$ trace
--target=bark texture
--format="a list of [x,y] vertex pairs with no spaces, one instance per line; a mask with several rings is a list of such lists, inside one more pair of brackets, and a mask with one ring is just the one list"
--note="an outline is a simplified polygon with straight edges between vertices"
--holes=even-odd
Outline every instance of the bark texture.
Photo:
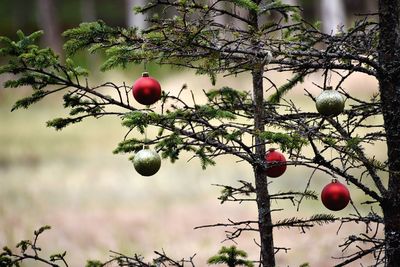
[[400,23],[399,19],[400,13],[400,0],[379,0],[380,23],[379,61],[381,69],[379,76],[379,83],[385,129],[387,136],[388,159],[389,165],[389,175],[388,190],[382,203],[385,226],[386,258],[386,266],[391,267],[400,266],[400,107],[400,31]]
[[[258,211],[258,223],[260,238],[261,251],[260,266],[267,267],[275,267],[275,258],[273,238],[273,230],[271,214],[271,210],[270,197],[268,189],[268,180],[262,164],[254,164],[254,170],[256,190],[256,199]],[[263,69],[264,68],[263,64],[259,64],[256,59],[255,65],[252,73],[254,108],[254,128],[255,132],[262,132],[265,130],[264,109]],[[257,159],[262,163],[266,152],[265,143],[261,138],[256,135],[255,137],[255,151]],[[258,28],[258,17],[257,12],[254,11],[249,13],[249,19],[252,23],[251,27],[256,31]],[[257,0],[256,3],[260,4],[261,0]]]
[[[275,265],[272,221],[270,203],[270,196],[268,190],[268,181],[265,173],[262,167],[258,163],[254,167],[256,190],[256,197],[258,212],[258,218],[261,247],[261,266],[267,267],[274,267]],[[264,131],[264,119],[263,90],[263,74],[262,70],[254,70],[252,74],[253,76],[253,93],[255,105],[255,115],[254,119],[255,123],[255,131]],[[256,136],[255,139],[255,150],[258,160],[263,161],[266,150],[263,140]]]

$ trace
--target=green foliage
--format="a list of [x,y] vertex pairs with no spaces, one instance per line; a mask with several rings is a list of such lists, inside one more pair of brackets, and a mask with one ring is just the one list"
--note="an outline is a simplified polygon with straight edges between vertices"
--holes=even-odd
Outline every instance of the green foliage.
[[[236,119],[236,115],[229,111],[210,104],[196,105],[192,108],[187,107],[183,108],[168,109],[163,115],[153,112],[135,111],[125,114],[123,118],[123,125],[129,128],[138,130],[141,134],[145,134],[146,128],[150,125],[154,125],[160,127],[159,137],[156,143],[157,150],[161,151],[162,158],[169,158],[173,162],[178,159],[181,151],[190,151],[194,153],[195,157],[199,158],[203,169],[216,163],[210,157],[214,148],[200,142],[191,142],[187,139],[184,139],[179,132],[174,132],[179,125],[184,128],[186,124],[192,127],[198,123],[208,123],[213,120],[232,120]],[[221,136],[227,140],[235,140],[243,134],[239,130],[228,131],[218,127],[208,131],[198,137],[203,139],[205,134],[211,142]],[[120,143],[114,153],[127,153],[137,151],[146,142],[136,139],[129,139]],[[230,94],[226,93],[219,96],[229,99],[229,95],[237,94],[242,95],[232,90]],[[213,100],[217,99],[217,93],[214,92]],[[163,134],[168,130],[168,135]]]
[[318,195],[315,191],[307,190],[303,192],[301,192],[301,195],[305,197],[305,199],[319,200],[318,199]]
[[385,169],[387,166],[387,164],[382,162],[378,160],[373,157],[374,158],[368,158],[369,164],[375,168],[379,170],[385,170]]
[[215,85],[217,80],[217,73],[219,72],[220,66],[220,58],[219,60],[220,55],[217,53],[213,53],[207,58],[201,59],[197,61],[199,67],[196,71],[197,76],[198,75],[208,75],[210,79],[212,85]]
[[[208,146],[201,146],[197,147],[186,144],[183,138],[179,134],[175,133],[171,133],[171,134],[163,137],[158,141],[155,146],[157,150],[161,151],[161,156],[164,158],[169,158],[173,162],[179,159],[180,151],[189,151],[194,153],[196,157],[200,160],[202,168],[204,169],[209,166],[215,165],[215,162],[207,155],[213,150]],[[114,153],[129,153],[138,151],[142,149],[144,145],[149,144],[147,140],[141,140],[134,138],[132,138],[119,143],[117,148],[114,151]],[[133,157],[130,159],[133,160]]]
[[170,158],[171,162],[174,162],[179,159],[179,155],[182,149],[188,151],[193,150],[193,148],[189,146],[185,146],[183,139],[180,135],[176,133],[173,133],[156,144],[156,148],[160,149],[162,150],[162,154],[161,154],[163,158]]
[[253,185],[249,182],[248,182],[242,180],[238,181],[243,185],[239,188],[235,188],[231,186],[225,185],[222,190],[221,195],[217,198],[222,201],[220,203],[222,204],[227,201],[236,199],[234,195],[241,195],[247,197],[255,193],[255,189]]
[[322,225],[326,223],[330,223],[336,221],[334,220],[338,220],[336,219],[338,218],[331,214],[314,214],[316,215],[312,215],[309,220],[315,222],[319,225]]
[[273,104],[279,103],[283,96],[292,89],[299,83],[301,83],[303,82],[305,77],[308,73],[307,72],[304,72],[296,74],[292,79],[291,79],[286,83],[277,89],[277,90],[274,94],[270,96],[268,101]]
[[247,254],[245,251],[237,249],[236,246],[232,246],[228,247],[223,246],[219,251],[217,255],[213,256],[208,259],[208,264],[225,264],[229,267],[242,266],[253,267],[254,265],[252,261],[246,260],[247,256]]
[[89,71],[86,69],[80,66],[76,66],[76,65],[72,58],[68,57],[67,59],[66,57],[66,66],[68,70],[69,74],[69,76],[75,77],[78,76],[82,76],[86,77],[89,75]]
[[322,139],[322,141],[330,146],[335,146],[337,144],[337,140],[333,137],[326,137]]
[[285,133],[273,132],[269,131],[265,131],[261,133],[260,132],[259,137],[271,143],[274,143],[279,144],[280,148],[282,151],[293,150],[300,150],[304,145],[308,144],[308,141],[299,134],[295,132],[287,134]]
[[363,141],[361,137],[356,136],[356,137],[351,138],[346,141],[346,144],[348,148],[353,150],[358,149],[359,149],[359,144]]
[[144,134],[146,127],[151,123],[155,123],[160,120],[160,116],[157,114],[152,112],[146,113],[148,112],[134,111],[125,115],[123,119],[123,125],[130,128],[136,128],[140,133]]
[[1,56],[10,57],[9,64],[4,65],[0,69],[0,74],[4,73],[11,72],[15,74],[20,73],[24,71],[24,67],[35,67],[41,69],[43,69],[51,67],[58,63],[58,57],[50,48],[40,49],[36,44],[38,40],[42,35],[43,31],[38,31],[26,36],[22,31],[18,31],[17,33],[19,40],[13,41],[6,37],[0,37],[0,45],[1,43],[0,54]]
[[102,110],[102,109],[98,102],[94,99],[93,98],[89,99],[85,99],[78,95],[70,94],[65,94],[63,97],[64,103],[64,107],[67,108],[71,108],[70,113],[68,113],[72,116],[82,113],[89,115],[94,115],[99,114]]
[[[15,88],[23,86],[30,86],[35,90],[40,90],[50,84],[57,84],[58,80],[55,73],[59,71],[58,56],[50,49],[41,49],[35,44],[43,33],[42,31],[38,31],[27,36],[21,31],[17,32],[19,40],[13,41],[5,37],[0,37],[0,55],[9,59],[7,64],[0,67],[0,74],[9,73],[14,75],[18,74],[14,80],[11,79],[5,82],[4,86],[7,88]],[[31,104],[36,102],[43,98],[46,94],[44,91],[38,91],[28,98],[17,103],[13,109],[26,108]]]
[[124,45],[120,45],[115,47],[112,47],[106,50],[106,54],[107,58],[100,68],[103,71],[109,70],[117,67],[121,67],[126,68],[128,64],[135,63],[140,63],[150,57],[150,54],[140,50],[136,50],[132,49],[132,47]]
[[246,9],[254,11],[258,11],[259,9],[258,5],[251,0],[228,0],[231,2],[240,7],[246,8]]
[[307,190],[303,192],[301,192],[289,190],[290,191],[281,192],[270,196],[274,199],[278,199],[282,197],[291,197],[300,196],[301,198],[314,200],[318,200],[318,195],[315,191],[309,190]]
[[62,261],[66,255],[68,253],[64,252],[59,254],[54,254],[50,256],[50,260],[51,262]]
[[85,266],[86,267],[102,267],[105,265],[101,262],[96,260],[88,260]]
[[13,111],[17,109],[22,108],[26,109],[31,105],[39,101],[47,95],[47,92],[42,90],[39,90],[35,92],[30,96],[19,100],[13,105],[12,110]]
[[119,143],[117,147],[117,148],[112,152],[116,154],[121,153],[125,153],[136,152],[142,149],[145,144],[145,141],[147,140],[141,140],[134,138],[130,138]]
[[[40,90],[47,86],[48,84],[57,83],[56,79],[55,79],[37,71],[31,71],[29,72],[23,73],[18,79],[14,80],[9,80],[5,82],[4,87],[7,88],[15,88],[25,86],[30,86],[35,90]],[[14,67],[10,72],[14,72],[18,67]]]
[[[66,259],[66,252],[53,254],[48,257],[43,256],[42,248],[38,246],[38,241],[41,234],[46,230],[50,229],[50,226],[45,226],[34,232],[34,236],[32,240],[23,240],[16,246],[19,250],[19,252],[13,252],[9,247],[4,247],[2,252],[0,254],[0,267],[11,267],[32,266],[32,263],[35,263],[35,266],[47,266],[54,267],[69,266],[69,265]],[[164,252],[162,253],[155,251],[158,257],[153,260],[154,264],[147,263],[142,256],[136,254],[132,256],[128,256],[120,253],[114,252],[110,255],[110,259],[103,263],[96,260],[87,260],[85,267],[121,266],[119,267],[128,266],[143,266],[154,267],[158,266],[160,262],[165,266],[177,266],[175,267],[183,266],[179,262],[168,257]],[[191,263],[191,260],[187,261]]]
[[52,127],[56,129],[57,130],[61,130],[67,126],[73,124],[80,122],[83,119],[80,117],[76,118],[57,118],[47,121],[46,125],[48,126],[46,127]]
[[0,38],[0,44],[2,44],[2,47],[0,49],[0,55],[3,56],[18,56],[25,53],[25,52],[30,50],[31,47],[35,48],[36,46],[35,44],[38,40],[43,34],[43,31],[37,31],[27,36],[20,30],[17,31],[17,36],[19,40],[16,42],[6,37],[2,36]]
[[208,105],[199,105],[195,107],[196,115],[197,116],[201,117],[207,120],[216,119],[223,119],[234,120],[236,117],[232,112],[228,111]]
[[[7,73],[15,75],[5,83],[5,87],[14,88],[28,85],[33,88],[32,94],[16,102],[12,109],[26,108],[55,92],[64,91],[64,107],[70,109],[68,118],[55,118],[46,124],[58,130],[89,117],[97,118],[106,115],[115,115],[122,118],[122,124],[128,128],[127,139],[121,142],[114,153],[129,153],[140,150],[145,144],[153,145],[162,156],[174,162],[186,151],[199,159],[203,169],[214,164],[216,156],[232,154],[256,168],[263,164],[255,147],[274,144],[280,145],[281,151],[298,152],[298,163],[338,173],[378,201],[385,195],[385,188],[381,189],[375,169],[387,170],[387,164],[367,157],[363,154],[361,143],[384,140],[384,127],[364,124],[370,114],[381,114],[379,97],[373,105],[350,97],[358,108],[348,112],[337,121],[311,116],[294,108],[279,104],[283,96],[304,80],[306,76],[321,69],[339,73],[342,78],[339,87],[351,73],[359,71],[377,77],[382,71],[376,59],[379,30],[371,28],[371,35],[367,24],[360,24],[351,29],[355,34],[342,32],[334,37],[318,32],[319,24],[308,24],[302,20],[298,8],[284,4],[280,1],[226,0],[234,9],[222,12],[217,5],[203,5],[202,1],[177,0],[164,2],[161,8],[173,8],[177,15],[170,18],[155,14],[151,19],[151,27],[140,32],[135,28],[110,27],[101,21],[80,24],[77,28],[68,30],[63,34],[67,41],[64,46],[68,55],[64,64],[50,48],[41,49],[36,43],[43,32],[36,32],[27,36],[20,30],[16,41],[0,36],[0,55],[9,61],[0,68],[0,74]],[[150,62],[194,69],[197,74],[210,76],[212,85],[216,83],[217,74],[235,75],[245,72],[253,72],[253,88],[255,92],[263,90],[261,85],[263,76],[256,73],[262,69],[268,82],[274,87],[276,80],[268,77],[269,71],[289,72],[295,75],[278,89],[266,102],[254,103],[248,93],[224,87],[206,92],[208,103],[198,102],[192,94],[193,105],[188,103],[184,97],[170,95],[164,92],[160,102],[161,113],[148,107],[140,109],[130,104],[129,87],[108,83],[92,86],[85,78],[89,74],[87,70],[77,65],[71,58],[80,50],[105,53],[106,59],[100,68],[104,71],[133,64]],[[230,200],[242,201],[234,198],[239,193],[247,200],[256,200],[263,204],[271,200],[300,198],[318,199],[314,191],[299,192],[291,191],[276,194],[251,196],[256,190],[249,182],[240,188],[225,187],[221,197],[222,202]],[[230,266],[253,266],[246,253],[233,246],[222,248],[217,255],[209,259],[208,264],[226,264]],[[318,214],[306,219],[294,217],[276,221],[275,227],[293,227],[306,228],[337,220],[333,215]],[[361,167],[366,167],[366,173],[372,177],[381,195],[364,185],[362,180],[345,174]],[[34,241],[23,240],[17,246],[25,257],[31,248],[37,253],[36,239],[47,227],[36,231]],[[158,135],[150,140],[145,137],[128,138],[133,129],[144,136],[150,126],[160,129]],[[10,249],[6,248],[0,256],[0,266],[10,266],[15,256]],[[368,129],[381,128],[362,137],[351,137],[353,124]],[[222,15],[233,17],[240,25],[220,25],[215,18]],[[134,9],[138,12],[155,11],[159,3],[149,2],[145,7]],[[330,147],[340,153],[340,159],[334,158],[330,161],[324,155]],[[270,66],[265,65],[265,51],[272,51],[275,55]],[[50,262],[63,261],[66,253],[51,255]],[[122,263],[141,262],[141,257],[131,258],[123,257]],[[301,151],[310,141],[314,156]],[[265,119],[254,112],[265,107]],[[89,261],[87,267],[101,266],[101,262]],[[251,12],[236,12],[235,6]],[[276,131],[263,131],[265,123],[269,130],[277,128]],[[116,96],[108,96],[110,87]],[[364,37],[372,37],[371,43]],[[257,20],[254,16],[265,17]],[[289,113],[282,116],[281,111]],[[159,254],[162,260],[167,259]]]
[[[31,86],[33,90],[32,94],[17,101],[11,110],[16,110],[22,108],[27,108],[33,104],[41,100],[48,95],[64,89],[72,84],[73,78],[79,84],[79,76],[88,76],[88,71],[82,67],[78,66],[69,58],[66,59],[65,65],[59,64],[59,57],[50,48],[40,49],[37,44],[39,38],[43,33],[39,31],[27,36],[21,31],[18,31],[18,41],[12,41],[5,37],[0,37],[0,54],[8,58],[8,63],[0,68],[0,74],[7,73],[13,74],[14,79],[10,79],[5,82],[4,87],[9,88],[15,88],[23,86]],[[96,108],[93,105],[89,107],[90,102],[82,100],[79,104],[72,105],[67,103],[65,98],[65,107],[72,107],[76,108],[71,111],[71,115],[75,115],[83,112],[95,114],[100,110]],[[58,120],[49,124],[51,126],[55,124],[57,129],[64,128],[61,124],[65,125],[78,120],[69,119],[64,121]],[[51,85],[59,86],[52,89]],[[45,91],[44,88],[50,88]],[[97,104],[93,102],[90,104]]]
[[223,204],[224,203],[232,197],[235,191],[232,187],[225,187],[225,188],[221,190],[221,193],[219,197],[217,198],[222,201],[219,203]]
[[272,12],[273,11],[280,13],[285,19],[285,21],[288,21],[289,17],[292,13],[298,15],[300,11],[298,7],[297,7],[282,3],[282,1],[280,0],[275,0],[268,3],[267,3],[260,8],[258,13],[259,15],[268,14]]
[[79,27],[70,29],[64,32],[63,35],[67,40],[64,45],[64,49],[67,53],[67,55],[73,55],[79,50],[91,47],[93,49],[89,51],[92,52],[97,51],[97,46],[93,48],[92,45],[101,43],[100,47],[108,45],[107,39],[112,37],[112,34],[115,33],[115,29],[105,24],[103,21],[100,20],[95,22],[85,22],[80,24]]
[[55,267],[56,266],[62,266],[57,263],[60,262],[65,266],[69,266],[68,265],[65,260],[66,252],[51,255],[48,259],[42,257],[39,253],[43,250],[38,246],[38,240],[40,235],[45,231],[52,228],[49,226],[44,226],[33,232],[35,237],[31,240],[23,240],[19,242],[16,246],[20,251],[19,253],[15,253],[10,249],[4,246],[3,251],[0,255],[0,267],[16,267],[25,266],[23,264],[33,260],[39,262],[43,265]]
[[207,92],[206,95],[209,101],[216,102],[221,102],[224,104],[228,105],[228,104],[233,106],[243,104],[247,99],[248,101],[248,94],[244,92],[243,92],[226,86],[219,89],[213,89]]
[[40,227],[39,229],[34,231],[34,235],[37,236],[38,236],[43,233],[43,232],[51,229],[51,226],[47,225]]
[[102,21],[101,20],[94,22],[88,22],[82,23],[77,27],[66,31],[62,34],[67,40],[63,47],[69,56],[76,54],[79,50],[86,49],[91,53],[93,53],[104,50],[106,55],[106,61],[99,67],[103,71],[109,70],[116,67],[125,67],[129,64],[134,63],[139,63],[143,61],[148,61],[152,56],[151,51],[146,51],[144,43],[142,47],[142,38],[138,34],[137,28],[128,28],[112,27],[107,25]]
[[202,169],[204,170],[205,169],[209,166],[213,166],[216,164],[206,153],[206,152],[210,152],[212,151],[211,147],[203,146],[200,147],[200,148],[195,151],[196,156],[200,159]]
[[139,6],[134,6],[133,8],[133,12],[136,14],[138,14],[142,13],[143,7]]
[[0,255],[0,266],[5,267],[10,267],[15,266],[19,267],[18,265],[14,265],[13,262],[12,257],[12,253],[10,249],[4,246],[2,254],[1,252]]
[[316,214],[307,219],[294,217],[290,218],[286,218],[281,220],[279,220],[274,223],[274,227],[280,228],[284,228],[299,227],[303,229],[310,228],[316,225],[322,225],[335,222],[337,219],[334,215],[328,214]]

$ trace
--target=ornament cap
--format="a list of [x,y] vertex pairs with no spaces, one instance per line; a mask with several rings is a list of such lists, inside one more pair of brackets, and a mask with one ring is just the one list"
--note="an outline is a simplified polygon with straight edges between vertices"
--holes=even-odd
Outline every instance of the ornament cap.
[[149,77],[149,73],[146,71],[142,73],[142,77]]
[[332,182],[333,183],[339,183],[339,182],[336,178],[332,179],[331,183]]
[[326,86],[325,90],[333,90],[333,87],[331,86]]
[[276,148],[269,148],[268,150],[269,152],[273,152],[276,151]]

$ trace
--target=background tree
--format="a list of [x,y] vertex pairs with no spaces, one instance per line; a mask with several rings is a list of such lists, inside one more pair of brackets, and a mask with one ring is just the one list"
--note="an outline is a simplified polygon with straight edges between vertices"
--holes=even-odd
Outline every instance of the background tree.
[[133,1],[135,0],[125,0],[126,4],[127,20],[127,25],[131,27],[137,27],[138,29],[142,29],[146,28],[146,20],[145,15],[141,14],[136,14],[132,11],[135,6],[144,6],[146,2],[145,0]]
[[62,50],[61,32],[58,21],[57,17],[57,13],[56,2],[51,0],[37,0],[37,18],[38,24],[40,28],[46,31],[45,41],[45,45],[51,47],[56,52],[60,54]]
[[[116,153],[130,153],[141,150],[144,145],[154,146],[164,157],[176,161],[182,151],[188,151],[198,158],[204,168],[213,164],[215,157],[230,154],[251,165],[254,171],[254,183],[241,181],[241,187],[223,186],[221,201],[254,201],[258,208],[258,218],[239,222],[231,221],[210,226],[230,227],[227,238],[234,240],[246,231],[259,233],[260,261],[255,260],[262,266],[276,266],[275,253],[285,249],[274,244],[273,233],[281,228],[297,228],[305,230],[315,225],[339,220],[345,223],[365,223],[367,231],[359,236],[350,235],[343,245],[344,249],[358,245],[359,251],[344,256],[338,266],[351,263],[369,254],[373,255],[376,265],[396,266],[400,265],[400,125],[398,72],[399,30],[400,1],[379,0],[378,17],[371,15],[356,22],[354,26],[333,36],[321,32],[317,26],[302,20],[297,9],[277,1],[241,0],[215,1],[211,4],[194,0],[154,0],[137,10],[144,13],[157,9],[175,9],[178,15],[167,19],[156,15],[149,20],[152,26],[140,32],[135,28],[111,27],[102,22],[85,23],[64,33],[67,40],[64,47],[69,57],[84,48],[91,52],[106,51],[107,58],[101,68],[105,70],[133,63],[153,62],[194,69],[200,74],[207,74],[214,83],[218,74],[235,75],[244,72],[252,73],[252,92],[225,87],[205,92],[204,101],[184,86],[176,96],[164,91],[161,102],[152,107],[138,106],[129,100],[130,86],[109,83],[90,85],[85,78],[87,71],[75,65],[70,58],[63,65],[51,50],[38,48],[35,44],[41,32],[26,36],[20,31],[17,43],[2,37],[1,54],[10,58],[9,63],[0,68],[0,73],[18,74],[14,79],[6,82],[6,87],[32,86],[34,94],[17,102],[13,109],[25,108],[51,94],[64,91],[64,106],[70,109],[70,116],[49,121],[47,125],[59,129],[89,117],[120,116],[129,133],[116,149]],[[318,197],[306,184],[304,191],[281,189],[277,192],[270,192],[269,184],[273,181],[265,175],[269,166],[265,163],[266,146],[279,146],[290,158],[289,165],[304,166],[326,173],[361,190],[369,199],[363,204],[372,206],[366,214],[357,209],[358,203],[353,203],[354,214],[341,219],[329,214],[316,214],[309,218],[292,217],[273,221],[272,213],[280,211],[271,207],[271,201],[291,201],[300,207],[303,199]],[[322,70],[323,80],[315,83],[316,88],[327,89],[332,75],[340,76],[339,83],[331,85],[347,99],[347,108],[339,117],[323,116],[316,112],[302,111],[295,102],[285,100],[284,95],[311,74]],[[368,100],[355,98],[342,84],[356,72],[376,77],[379,82],[379,93]],[[365,146],[384,141],[387,145],[388,161],[380,162],[365,152]],[[273,71],[292,73],[293,77],[285,84],[276,83],[272,75]],[[135,131],[144,134],[149,126],[154,126],[160,130],[157,135],[138,138],[130,135]],[[223,15],[245,24],[245,29],[234,24],[224,25],[214,22]],[[218,8],[218,2],[228,2],[248,12]],[[373,116],[382,116],[384,124],[377,124],[370,121]],[[385,228],[383,237],[378,234],[382,224]],[[184,100],[185,94],[193,98],[189,101]],[[311,102],[316,97],[308,92]],[[356,173],[361,169],[362,175]]]
[[82,0],[80,4],[81,4],[81,16],[83,21],[92,21],[96,20],[96,8],[95,1],[93,0]]
[[328,34],[336,34],[338,31],[338,27],[345,25],[345,19],[346,19],[343,1],[332,1],[322,0],[321,3],[322,24],[323,32],[324,32]]
[[208,260],[209,265],[210,264],[226,264],[228,267],[243,266],[251,267],[254,266],[252,262],[248,260],[244,259],[247,258],[247,253],[243,251],[239,250],[234,246],[226,247],[223,246],[218,253],[219,254],[212,257]]

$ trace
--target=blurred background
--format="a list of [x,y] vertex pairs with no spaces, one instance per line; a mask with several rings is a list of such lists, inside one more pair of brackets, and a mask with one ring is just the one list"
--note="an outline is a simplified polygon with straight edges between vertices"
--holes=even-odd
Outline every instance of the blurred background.
[[[193,230],[196,226],[232,220],[255,219],[257,215],[255,206],[251,204],[220,204],[218,199],[220,188],[211,184],[227,184],[236,185],[238,179],[252,181],[252,169],[245,164],[236,162],[236,158],[226,157],[218,159],[216,166],[203,171],[196,160],[188,161],[191,155],[182,155],[181,160],[174,164],[164,160],[160,171],[151,178],[140,177],[134,170],[128,155],[113,155],[112,151],[123,138],[127,130],[121,126],[118,118],[103,118],[99,120],[88,120],[59,132],[45,127],[45,121],[65,114],[59,96],[49,98],[27,110],[10,111],[14,102],[29,93],[30,88],[8,89],[0,88],[0,246],[13,246],[22,239],[31,239],[33,231],[43,225],[50,225],[54,228],[44,235],[39,243],[44,249],[44,254],[66,251],[70,266],[83,266],[87,259],[107,260],[111,250],[130,254],[137,253],[151,259],[154,250],[163,250],[172,257],[180,258],[195,255],[196,266],[206,266],[206,259],[215,254],[222,245],[229,246],[231,242],[222,242],[225,236],[223,228]],[[27,33],[42,29],[46,32],[41,42],[62,54],[62,32],[66,29],[77,26],[80,22],[100,19],[111,25],[146,27],[145,17],[131,13],[133,6],[145,4],[147,0],[34,0],[0,0],[0,34],[14,38],[18,28]],[[291,231],[282,230],[275,233],[275,244],[280,247],[292,247],[285,253],[280,253],[277,258],[279,266],[298,266],[305,262],[317,267],[332,266],[335,261],[330,257],[342,255],[339,246],[347,235],[363,231],[362,225],[344,225],[338,233],[339,224],[333,224],[315,228],[305,234],[296,229]],[[338,25],[351,25],[357,14],[376,12],[376,1],[348,0],[301,0],[285,0],[290,4],[301,5],[305,16],[309,21],[321,20],[324,32],[335,33]],[[212,87],[207,77],[196,76],[190,71],[177,71],[169,68],[150,65],[149,71],[160,80],[164,91],[177,91],[185,82],[195,93]],[[144,66],[130,66],[125,70],[119,69],[104,73],[99,72],[97,67],[102,58],[88,56],[83,53],[77,57],[80,63],[91,68],[93,84],[108,81],[131,84],[140,76]],[[272,190],[276,192],[288,189],[303,190],[312,171],[301,167],[290,167],[284,176],[273,181]],[[319,201],[303,203],[299,213],[291,203],[274,203],[276,208],[285,208],[285,212],[275,214],[275,219],[291,216],[305,217],[317,213],[328,213]],[[343,85],[358,96],[367,99],[378,90],[376,81],[363,75],[354,75]],[[319,73],[313,75],[287,97],[294,100],[305,110],[314,110],[313,104],[304,94],[304,88],[316,93],[317,89],[311,83],[322,81]],[[251,80],[246,74],[235,78],[219,78],[217,87],[226,85],[245,90],[250,90]],[[248,234],[239,239],[238,247],[246,250],[251,258],[257,259],[258,249],[254,242],[255,236]],[[332,178],[317,172],[313,177],[311,187],[318,192]],[[363,202],[363,195],[356,189],[350,187],[355,204]],[[385,159],[384,147],[372,151],[378,159]],[[350,206],[335,215],[344,216],[354,212]],[[285,81],[288,77],[278,73],[273,77],[279,82]],[[8,77],[0,76],[1,85]],[[32,263],[23,266],[37,266]]]

